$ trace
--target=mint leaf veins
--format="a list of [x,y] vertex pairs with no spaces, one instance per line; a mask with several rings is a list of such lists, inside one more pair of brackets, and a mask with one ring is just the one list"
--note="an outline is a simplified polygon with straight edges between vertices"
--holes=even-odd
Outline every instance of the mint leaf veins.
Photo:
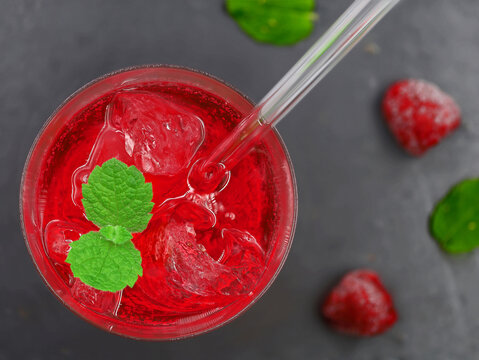
[[114,292],[121,290],[128,286],[133,287],[138,277],[143,275],[141,255],[132,242],[132,232],[140,232],[146,228],[151,217],[150,212],[154,205],[151,201],[153,196],[151,183],[145,183],[145,179],[141,172],[134,166],[129,166],[116,159],[109,159],[101,167],[97,166],[90,175],[87,184],[82,185],[83,201],[86,217],[98,226],[101,230],[90,232],[81,236],[78,240],[71,243],[66,262],[70,264],[73,275],[86,284],[99,290]]
[[430,218],[430,230],[432,235],[446,252],[453,253],[463,253],[468,252],[479,246],[479,179],[467,179],[454,186],[439,202],[436,206]]
[[226,9],[231,16],[247,34],[257,41],[277,45],[291,45],[307,37],[312,31],[314,22],[317,18],[317,14],[314,12],[315,0],[226,0]]
[[139,275],[142,276],[141,257],[140,252],[136,249],[130,240],[120,245],[108,240],[99,232],[90,232],[81,236],[79,240],[75,241],[70,244],[71,248],[66,261],[71,264],[71,269],[75,277],[77,277],[86,284],[99,290],[114,292],[121,290],[127,286],[133,287]]
[[83,204],[87,218],[98,226],[101,227],[108,225],[117,225],[122,226],[131,232],[140,232],[145,229],[152,215],[150,213],[153,207],[152,198],[152,187],[151,183],[145,183],[145,179],[142,173],[134,166],[129,166],[114,158],[107,161],[100,167],[97,166],[91,173],[88,179],[88,183],[82,185]]

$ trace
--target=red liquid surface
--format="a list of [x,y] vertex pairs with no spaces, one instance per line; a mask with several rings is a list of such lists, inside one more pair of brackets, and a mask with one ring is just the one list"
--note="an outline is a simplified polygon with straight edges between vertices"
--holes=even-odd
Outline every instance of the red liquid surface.
[[[159,95],[171,103],[173,108],[197,116],[204,124],[204,138],[201,142],[198,136],[181,136],[194,148],[190,153],[183,148],[173,146],[173,161],[182,162],[191,155],[191,159],[184,167],[173,165],[175,174],[156,174],[144,173],[147,182],[151,182],[153,187],[153,216],[146,231],[133,237],[133,242],[141,253],[144,272],[133,288],[127,288],[118,293],[106,293],[92,289],[73,277],[68,264],[64,262],[69,248],[68,244],[97,227],[86,219],[81,204],[81,183],[85,181],[93,166],[100,165],[111,157],[115,157],[126,163],[141,168],[150,166],[134,151],[131,157],[125,147],[125,133],[119,118],[111,119],[112,127],[105,126],[105,114],[112,109],[111,101],[117,98],[118,92],[107,94],[88,105],[66,124],[44,157],[37,191],[38,197],[36,207],[42,231],[45,251],[58,274],[70,288],[73,296],[88,311],[94,311],[107,317],[113,317],[132,324],[168,324],[186,316],[192,316],[223,307],[250,295],[264,272],[274,245],[274,226],[278,210],[275,206],[275,189],[268,148],[264,145],[257,147],[233,169],[227,186],[219,192],[211,194],[197,194],[188,187],[187,180],[188,171],[196,160],[204,157],[218,142],[229,134],[241,118],[241,114],[220,98],[198,88],[179,84],[156,83],[128,89],[127,94]],[[156,111],[165,111],[165,107],[159,106]],[[114,114],[124,115],[121,109]],[[202,143],[195,152],[197,143]]]

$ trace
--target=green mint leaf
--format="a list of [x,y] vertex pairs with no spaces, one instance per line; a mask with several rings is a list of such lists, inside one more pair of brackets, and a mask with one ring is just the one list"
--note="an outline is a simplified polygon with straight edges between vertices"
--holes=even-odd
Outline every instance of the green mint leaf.
[[107,225],[113,225],[122,226],[130,232],[140,232],[145,229],[152,215],[150,213],[153,207],[153,203],[151,201],[153,196],[151,183],[145,183],[145,179],[142,173],[134,166],[129,167],[125,164],[118,160],[113,158],[105,162],[101,167],[96,166],[88,178],[88,183],[82,185],[83,205],[87,218],[98,226],[103,227]]
[[277,45],[290,45],[294,44],[308,36],[311,32],[313,28],[313,24],[318,15],[314,12],[315,0],[226,0],[226,9],[231,16],[247,34],[257,41]]
[[124,244],[126,242],[132,239],[133,236],[131,234],[128,230],[121,226],[117,226],[107,225],[99,230],[99,231],[106,239],[111,241],[118,245]]
[[454,186],[436,206],[430,218],[430,230],[432,235],[438,242],[444,250],[450,253],[463,253],[468,252],[479,246],[479,179],[469,179],[461,182]]
[[71,269],[75,277],[79,278],[82,282],[99,290],[114,292],[121,290],[128,286],[132,287],[135,283],[138,277],[142,275],[141,256],[140,252],[136,249],[131,241],[127,241],[120,245],[110,241],[99,232],[90,232],[81,236],[79,240],[75,241],[70,244],[71,249],[65,261],[71,265]]

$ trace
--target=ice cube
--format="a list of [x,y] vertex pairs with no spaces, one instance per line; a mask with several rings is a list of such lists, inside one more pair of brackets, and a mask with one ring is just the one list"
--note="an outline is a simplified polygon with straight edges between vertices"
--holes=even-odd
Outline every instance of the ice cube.
[[86,226],[75,223],[58,220],[51,220],[46,226],[44,232],[44,242],[46,251],[49,258],[56,264],[64,264],[66,258],[70,249],[70,243],[75,240],[79,239],[80,236],[88,232],[88,228]]
[[112,158],[115,158],[129,165],[133,165],[133,159],[126,153],[124,144],[125,142],[125,137],[121,131],[113,127],[107,116],[107,118],[104,125],[97,137],[88,158],[87,162],[82,166],[75,170],[72,176],[72,199],[76,206],[82,206],[81,202],[82,196],[81,188],[82,184],[87,182],[89,176],[92,171],[97,165],[101,166],[106,161]]
[[265,269],[265,255],[264,251],[258,243],[254,236],[247,232],[236,229],[223,229],[221,233],[224,240],[225,251],[223,256],[220,260],[223,264],[232,270],[232,271],[241,281],[233,291],[245,293],[251,290],[261,277]]
[[196,243],[196,234],[193,226],[189,223],[177,223],[174,219],[166,227],[163,235],[164,247],[164,265],[170,276],[171,281],[181,288],[188,291],[202,296],[215,295],[220,285],[221,278],[230,276],[229,271],[226,267],[212,259],[206,251],[204,247]]
[[[222,229],[221,234],[222,239],[215,239],[215,245],[224,247],[223,253],[219,261],[212,258],[203,244],[199,244],[196,239],[197,235],[195,229],[191,223],[172,220],[166,226],[162,235],[162,241],[158,243],[158,251],[163,254],[164,265],[169,275],[170,281],[185,290],[203,296],[213,296],[226,295],[237,296],[249,292],[262,275],[265,267],[263,250],[258,244],[253,236],[246,232],[234,229]],[[219,233],[213,233],[214,237]]]
[[120,129],[125,135],[125,151],[134,158],[135,164],[141,171],[157,175],[173,176],[188,166],[204,139],[204,124],[198,117],[177,105],[154,93],[135,91],[124,91],[116,94],[109,107],[109,117],[112,125]]
[[116,293],[101,291],[87,285],[80,280],[76,278],[71,289],[71,293],[74,299],[84,306],[96,312],[101,314],[116,315],[121,301],[122,292],[114,292]]
[[189,310],[202,310],[223,305],[234,301],[234,297],[248,294],[260,279],[265,268],[264,252],[252,235],[247,232],[234,229],[226,229],[220,230],[212,227],[212,223],[207,221],[210,210],[192,202],[178,200],[168,204],[155,214],[148,227],[141,235],[135,238],[135,244],[144,256],[142,264],[144,271],[143,277],[139,278],[137,285],[149,299],[166,308],[182,311]]

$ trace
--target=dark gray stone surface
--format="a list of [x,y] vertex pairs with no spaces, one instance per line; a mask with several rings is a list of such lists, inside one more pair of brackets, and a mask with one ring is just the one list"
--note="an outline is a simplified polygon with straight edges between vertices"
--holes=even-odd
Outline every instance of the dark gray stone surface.
[[[33,138],[51,112],[74,90],[97,76],[130,65],[156,63],[184,65],[213,73],[258,100],[346,7],[350,0],[317,0],[320,19],[311,37],[296,46],[279,48],[258,44],[246,37],[223,11],[222,0],[155,0],[147,1],[93,0],[0,0],[0,205],[0,359],[231,359],[418,360],[479,359],[479,298],[479,265],[477,253],[453,258],[442,253],[427,233],[427,217],[434,203],[456,180],[479,175],[479,2],[475,0],[405,0],[278,126],[292,155],[299,187],[299,219],[294,245],[282,273],[266,295],[240,319],[207,335],[172,343],[139,342],[111,335],[91,326],[65,309],[43,285],[24,246],[18,219],[18,192],[22,167]],[[390,81],[407,76],[433,80],[457,99],[464,113],[463,127],[420,160],[405,155],[395,144],[383,125],[378,109],[379,97]],[[370,339],[349,338],[330,331],[316,315],[317,301],[346,270],[366,266],[378,270],[393,295],[401,318],[395,327],[383,336]],[[367,50],[373,42],[381,51],[376,55]]]

